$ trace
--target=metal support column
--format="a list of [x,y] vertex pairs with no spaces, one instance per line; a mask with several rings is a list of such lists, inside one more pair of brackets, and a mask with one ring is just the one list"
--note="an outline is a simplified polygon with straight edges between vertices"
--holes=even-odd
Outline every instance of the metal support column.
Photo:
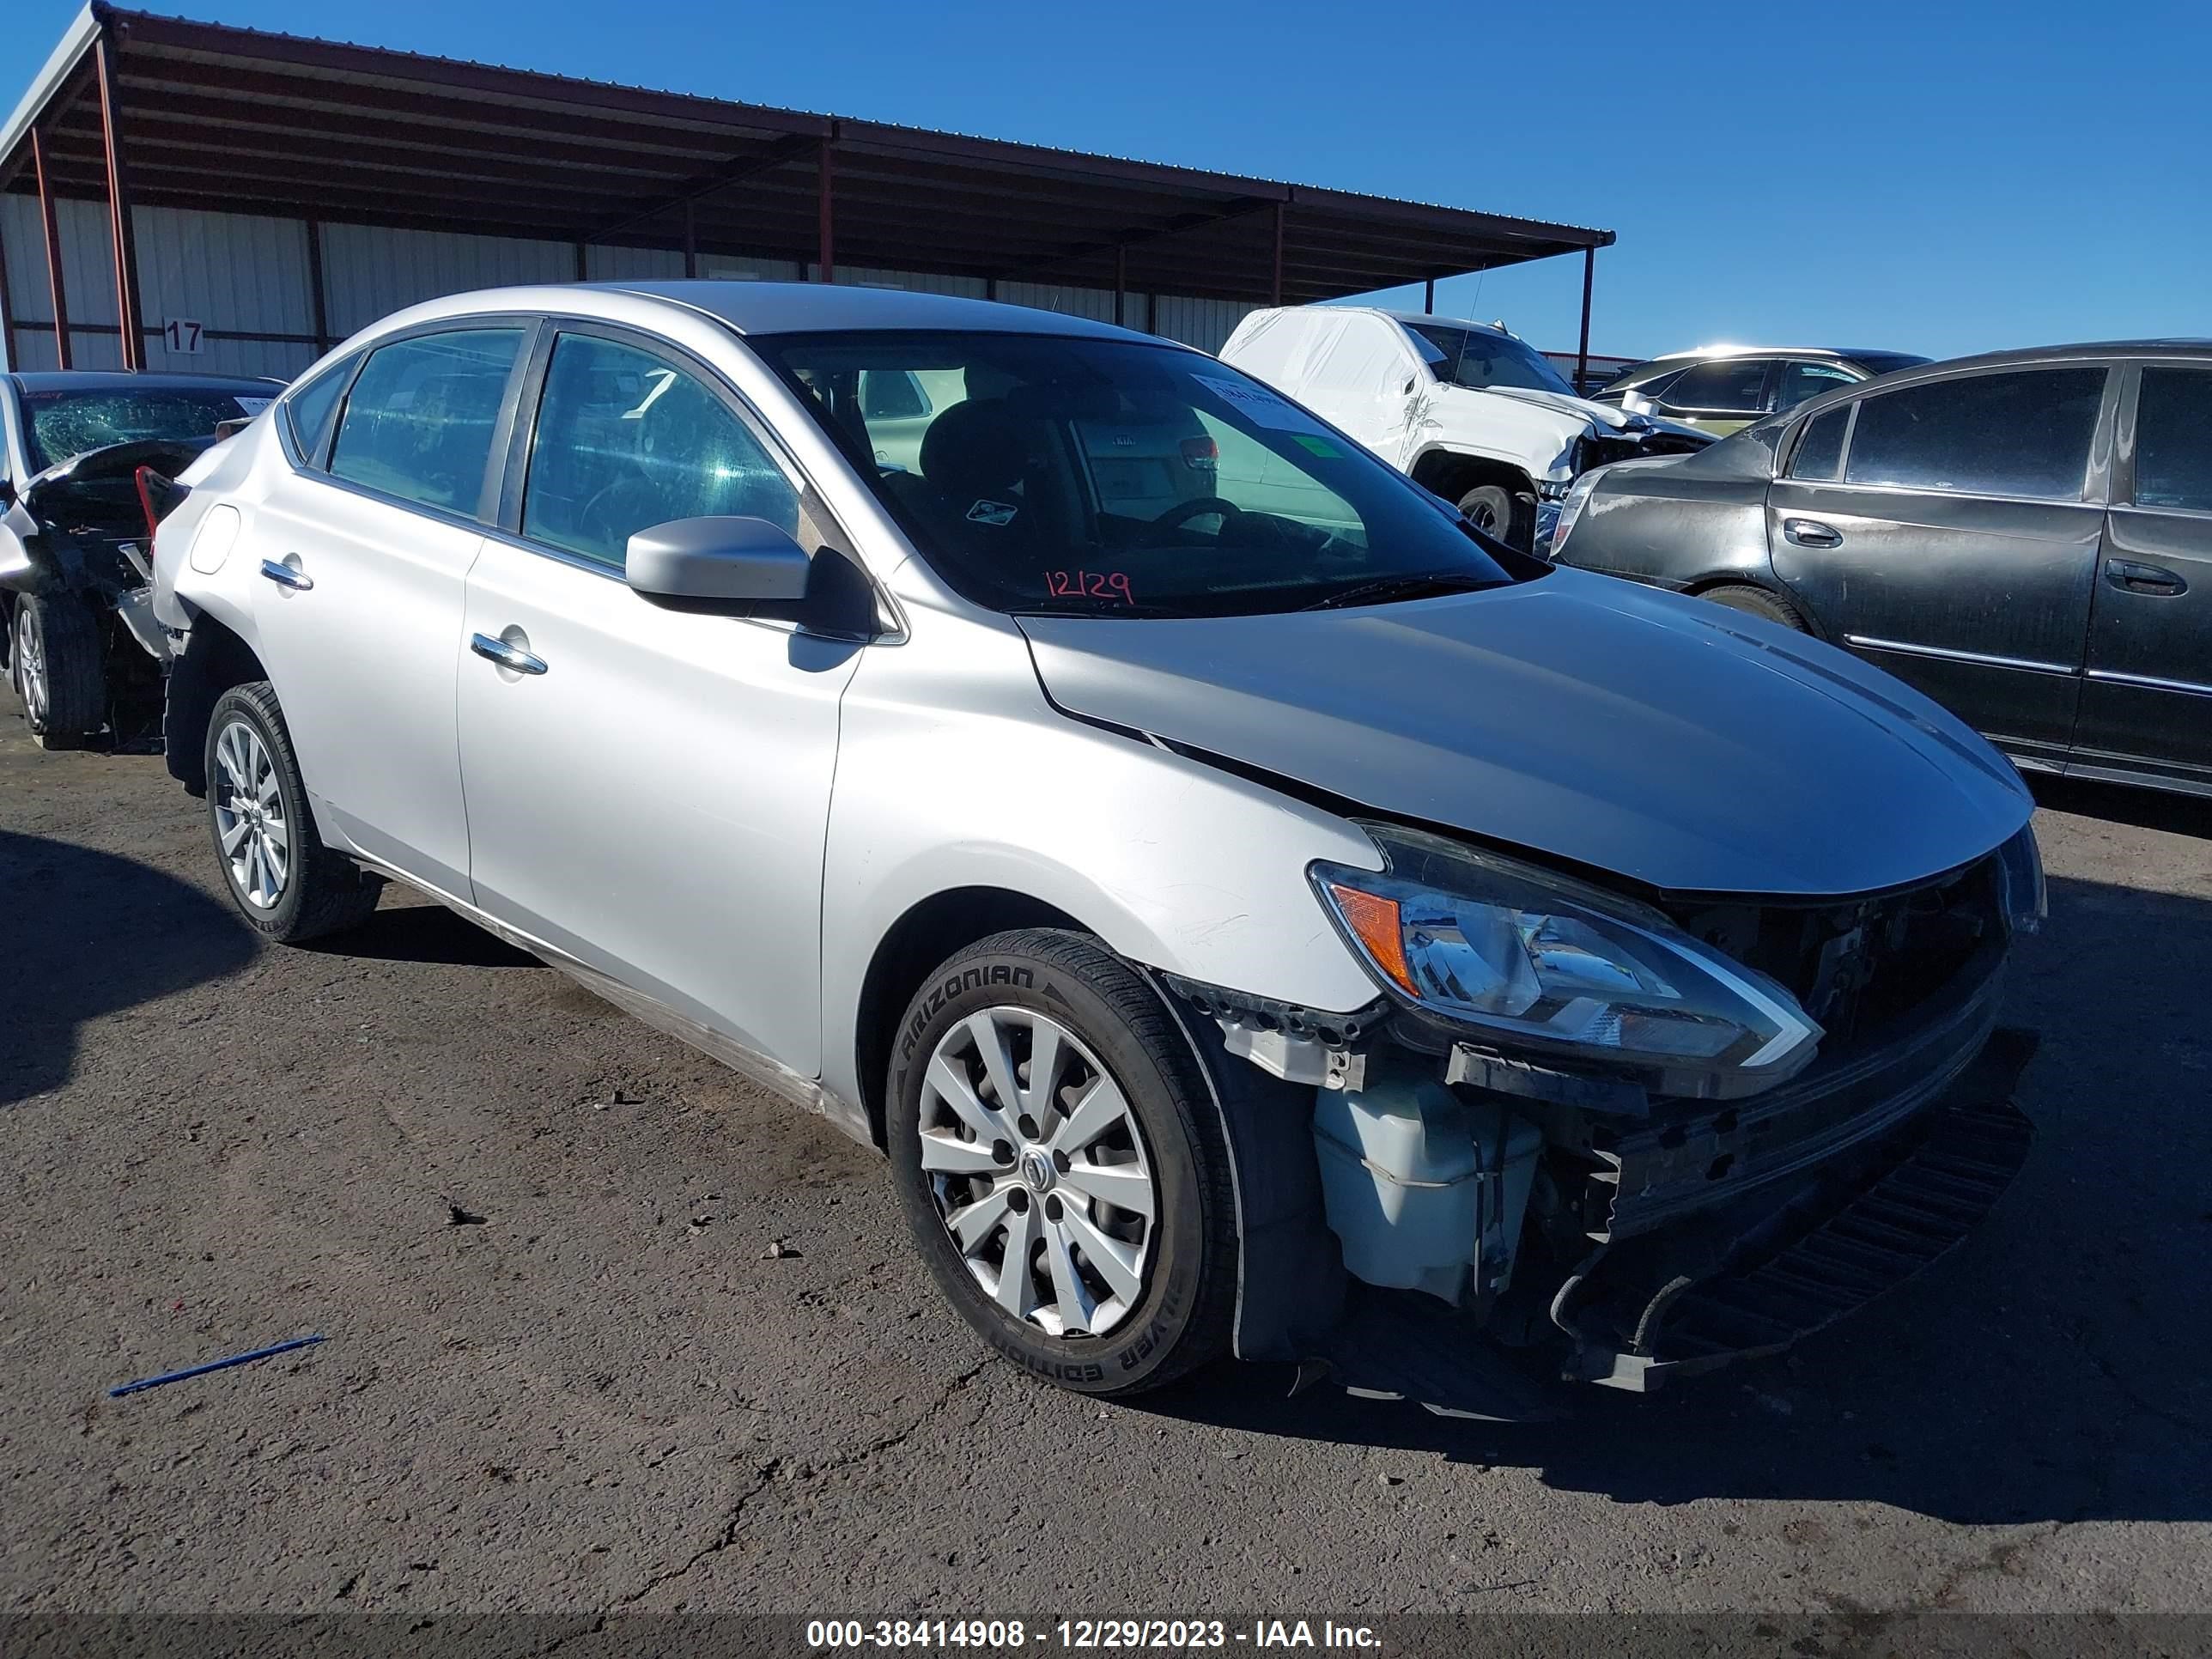
[[818,279],[826,284],[834,282],[834,252],[833,132],[821,140],[818,155]]
[[302,221],[307,240],[307,267],[309,282],[313,323],[318,353],[327,351],[335,343],[329,326],[327,296],[324,270],[320,221],[312,219]]
[[1273,218],[1273,251],[1271,290],[1271,304],[1279,307],[1283,304],[1284,289],[1284,258],[1286,204],[1279,200],[1274,205]]
[[1435,310],[1435,295],[1436,282],[1434,276],[1425,280],[1424,314],[1433,314]]
[[123,368],[129,372],[145,368],[145,350],[130,198],[119,132],[119,110],[111,38],[104,30],[94,43],[94,61],[106,165]]
[[12,295],[8,280],[4,249],[0,249],[0,363],[10,368],[16,367],[16,349]]
[[1587,374],[1589,355],[1589,331],[1595,248],[1586,248],[1577,374],[1574,390],[1577,396],[1581,396]]
[[65,371],[73,367],[57,214],[44,134],[34,125],[31,133],[32,152],[39,191],[45,252],[49,277],[50,304],[56,344],[58,367]]
[[1123,326],[1125,320],[1125,302],[1127,283],[1127,252],[1125,245],[1117,245],[1115,252],[1115,273],[1113,320],[1115,326]]

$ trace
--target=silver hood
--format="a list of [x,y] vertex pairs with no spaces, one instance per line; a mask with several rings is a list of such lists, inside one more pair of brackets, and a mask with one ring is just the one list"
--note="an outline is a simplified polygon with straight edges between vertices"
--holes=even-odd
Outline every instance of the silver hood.
[[1863,893],[1916,882],[1987,854],[2022,827],[2034,804],[2008,761],[1935,703],[1838,650],[1720,608],[1602,576],[1559,568],[1522,586],[1418,603],[1284,615],[1158,621],[1022,617],[1045,690],[1062,709],[1130,727],[1330,792],[1382,813],[1442,824],[1676,891],[1824,896]]

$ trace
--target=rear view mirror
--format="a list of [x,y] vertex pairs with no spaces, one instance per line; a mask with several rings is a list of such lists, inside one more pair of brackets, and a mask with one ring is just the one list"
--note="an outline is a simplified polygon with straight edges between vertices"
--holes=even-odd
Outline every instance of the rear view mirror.
[[787,532],[763,519],[733,516],[709,516],[672,521],[633,533],[627,544],[626,579],[632,588],[647,598],[710,608],[799,599],[805,596],[811,568],[809,556]]

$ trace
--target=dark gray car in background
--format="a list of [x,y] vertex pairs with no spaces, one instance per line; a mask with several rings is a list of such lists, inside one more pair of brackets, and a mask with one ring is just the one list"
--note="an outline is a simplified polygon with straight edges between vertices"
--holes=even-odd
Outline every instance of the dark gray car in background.
[[1701,596],[1844,647],[1937,698],[1997,743],[2022,767],[2212,794],[2212,341],[2151,341],[2046,348],[1957,360],[1828,394],[1687,458],[1621,463],[1584,476],[1565,504],[1552,550],[1555,561]]

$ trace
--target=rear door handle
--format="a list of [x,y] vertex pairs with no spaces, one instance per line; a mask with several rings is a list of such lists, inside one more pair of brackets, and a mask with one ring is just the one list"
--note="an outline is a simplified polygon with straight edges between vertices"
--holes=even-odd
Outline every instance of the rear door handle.
[[260,574],[265,578],[286,588],[295,591],[309,591],[314,586],[313,580],[295,565],[264,558],[260,564]]
[[520,674],[540,675],[546,673],[548,665],[544,660],[501,639],[479,633],[471,635],[471,648],[474,653],[501,667]]
[[1801,518],[1788,518],[1782,522],[1784,538],[1794,544],[1813,548],[1833,548],[1840,545],[1843,540],[1841,533],[1827,524],[1814,520]]
[[2108,584],[2124,591],[2151,596],[2169,597],[2183,595],[2188,591],[2188,584],[2179,574],[2165,568],[2123,560],[2107,560],[2105,576]]

